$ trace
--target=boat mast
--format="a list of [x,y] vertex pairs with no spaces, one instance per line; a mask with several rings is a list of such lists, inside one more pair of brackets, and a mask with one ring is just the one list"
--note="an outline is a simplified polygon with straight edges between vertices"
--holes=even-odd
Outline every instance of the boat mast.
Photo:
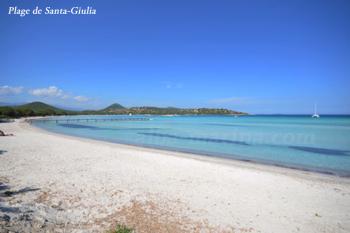
[[314,115],[317,115],[317,104],[315,102],[314,107]]

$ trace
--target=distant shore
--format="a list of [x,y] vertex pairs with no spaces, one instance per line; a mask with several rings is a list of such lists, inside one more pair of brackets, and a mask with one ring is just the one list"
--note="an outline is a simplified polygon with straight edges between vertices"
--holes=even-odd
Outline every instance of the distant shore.
[[350,232],[350,179],[309,172],[223,159],[123,145],[50,133],[32,126],[19,119],[15,122],[0,124],[0,129],[15,136],[0,137],[1,148],[0,161],[0,202],[0,229],[26,229],[38,231],[64,229],[70,232],[105,232],[118,223],[124,224],[142,232],[206,232]]
[[160,107],[151,107],[147,106],[135,107],[127,108],[117,103],[115,103],[103,109],[97,110],[70,110],[62,109],[39,101],[26,104],[13,106],[0,106],[0,117],[7,117],[11,118],[20,117],[43,116],[48,116],[53,115],[57,116],[64,115],[107,115],[111,114],[124,115],[136,115],[140,114],[143,115],[147,114],[158,115],[247,115],[247,113],[232,110],[221,108],[190,108]]

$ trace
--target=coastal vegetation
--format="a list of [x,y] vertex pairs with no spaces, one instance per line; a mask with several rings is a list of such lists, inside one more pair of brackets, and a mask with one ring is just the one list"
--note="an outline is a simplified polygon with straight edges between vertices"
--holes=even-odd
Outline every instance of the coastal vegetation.
[[13,118],[31,116],[37,116],[58,115],[67,115],[74,114],[74,112],[72,111],[63,110],[41,102],[33,102],[31,103],[25,104],[17,106],[4,106],[0,107],[0,117],[5,118]]
[[246,113],[241,112],[227,109],[219,108],[183,108],[167,107],[163,108],[159,107],[147,107],[149,106],[135,107],[127,108],[117,103],[112,104],[106,108],[99,110],[88,110],[78,111],[66,110],[62,109],[40,102],[34,102],[30,103],[16,106],[4,106],[0,107],[0,118],[13,118],[33,116],[65,115],[89,115],[93,114],[98,115],[119,114],[124,115],[131,114],[135,115],[140,114],[165,115],[245,115]]
[[118,224],[115,229],[116,230],[114,230],[109,233],[132,233],[135,231],[131,228],[129,228],[124,225],[122,225]]

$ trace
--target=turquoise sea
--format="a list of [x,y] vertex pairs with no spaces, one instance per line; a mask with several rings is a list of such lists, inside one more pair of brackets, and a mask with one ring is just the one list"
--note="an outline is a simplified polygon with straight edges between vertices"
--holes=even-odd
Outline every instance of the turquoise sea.
[[[230,116],[132,116],[133,117],[145,117],[151,119],[146,121],[91,121],[87,122],[81,121],[33,121],[35,125],[46,130],[64,134],[126,144],[200,154],[210,156],[216,156],[234,159],[314,171],[342,176],[350,176],[350,116],[322,116],[318,120],[307,116],[242,116],[238,117]],[[131,116],[107,116],[68,116],[51,118],[60,120],[77,119],[129,118]]]

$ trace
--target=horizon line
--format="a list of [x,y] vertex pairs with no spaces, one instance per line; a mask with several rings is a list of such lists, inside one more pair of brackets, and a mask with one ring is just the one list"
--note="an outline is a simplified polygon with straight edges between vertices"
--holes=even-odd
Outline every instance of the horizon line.
[[[230,108],[220,107],[177,107],[173,106],[161,107],[148,105],[144,105],[127,107],[117,102],[112,102],[114,103],[109,104],[105,107],[98,108],[96,109],[78,108],[70,107],[54,104],[48,104],[47,102],[39,101],[30,101],[32,102],[27,102],[23,103],[19,102],[17,103],[3,103],[6,105],[0,105],[0,107],[11,107],[28,104],[37,102],[42,103],[66,110],[81,111],[79,112],[86,111],[98,111],[106,108],[114,104],[118,104],[127,109],[131,108],[140,107],[146,107],[165,108],[169,108],[190,109],[197,109],[201,108],[214,109],[225,109],[238,112],[246,113],[251,116],[257,115],[261,116],[265,115],[267,116],[278,115],[282,115],[286,116],[291,115],[298,115],[303,116],[312,115],[312,113],[259,113],[254,113],[244,112],[239,110],[235,110]],[[320,113],[320,115],[327,116],[337,115],[340,116],[350,116],[350,113]]]

